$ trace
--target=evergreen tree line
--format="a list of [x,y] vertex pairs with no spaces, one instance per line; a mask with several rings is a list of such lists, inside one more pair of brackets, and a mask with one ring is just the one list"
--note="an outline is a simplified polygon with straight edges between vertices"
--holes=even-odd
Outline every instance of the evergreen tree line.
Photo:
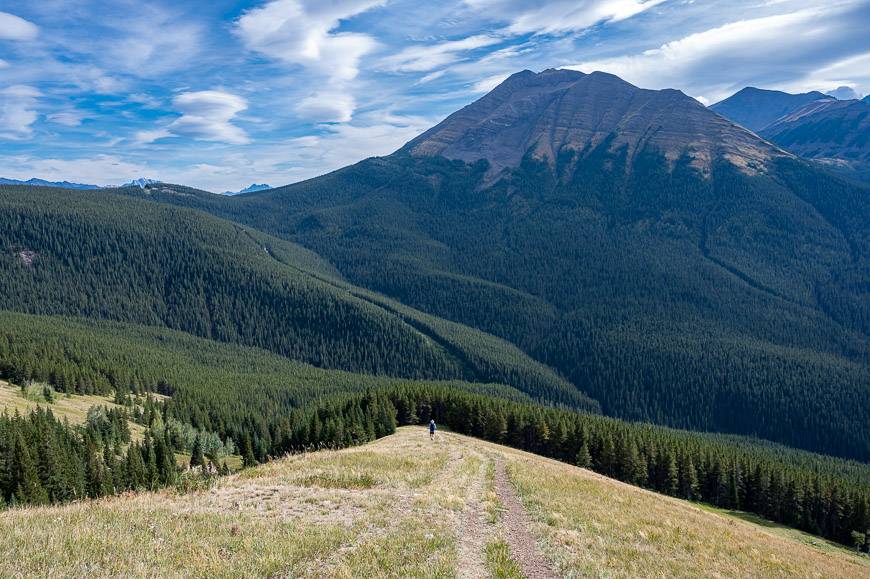
[[[306,249],[198,211],[161,206],[102,191],[69,197],[68,191],[27,187],[0,187],[0,309],[38,315],[69,316],[170,328],[215,341],[255,347],[319,367],[409,379],[442,379],[509,384],[534,397],[590,410],[599,406],[566,380],[505,341],[461,325],[444,323],[404,307],[401,312],[381,299],[344,282],[327,263]],[[15,342],[0,345],[0,360],[12,358],[15,364],[5,370],[17,380],[31,379],[50,382],[60,392],[105,393],[124,388],[141,388],[142,377],[123,368],[43,363],[35,352],[23,352]],[[63,352],[62,344],[48,343],[45,349]]]
[[[175,452],[188,450],[173,428],[159,427],[163,422],[170,423],[167,405],[151,400],[138,416],[148,427],[141,442],[131,441],[126,409],[92,408],[84,425],[76,428],[58,420],[49,409],[37,408],[27,415],[3,413],[0,417],[0,506],[40,505],[119,494],[127,491],[150,490],[189,482],[183,476],[184,468],[178,465]],[[288,423],[293,425],[286,439],[277,440],[274,452],[283,453],[360,444],[396,432],[396,411],[386,396],[367,394],[331,402],[326,402],[310,410],[292,412]],[[219,454],[210,449],[207,433],[197,432],[191,445],[189,467],[206,476],[230,473],[225,461],[219,464]],[[240,450],[244,467],[252,466],[268,458],[266,454],[255,455],[256,434],[244,433],[240,438]]]

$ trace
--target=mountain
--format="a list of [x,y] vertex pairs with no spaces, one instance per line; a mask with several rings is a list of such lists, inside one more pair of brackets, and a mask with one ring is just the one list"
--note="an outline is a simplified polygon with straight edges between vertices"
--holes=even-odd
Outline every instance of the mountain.
[[95,185],[72,183],[67,181],[57,182],[52,182],[41,179],[34,178],[24,181],[12,179],[0,178],[0,185],[22,185],[39,186],[72,189],[82,189],[86,190],[91,189],[97,189],[101,187]]
[[779,119],[795,111],[808,104],[818,101],[834,101],[835,97],[815,91],[801,94],[791,94],[779,91],[761,89],[753,87],[746,87],[728,98],[709,107],[717,113],[751,130],[758,132]]
[[333,264],[347,281],[440,319],[473,327],[507,341],[593,397],[608,415],[686,428],[753,435],[821,452],[870,460],[870,407],[863,403],[870,378],[870,244],[866,224],[870,218],[870,192],[866,186],[839,179],[787,153],[676,90],[645,91],[608,74],[549,70],[539,73],[521,72],[387,157],[373,158],[305,182],[236,197],[155,190],[123,190],[153,201],[199,208],[307,247]]
[[482,160],[487,161],[490,173],[517,168],[526,157],[555,167],[558,157],[595,150],[605,144],[610,149],[623,149],[630,159],[645,151],[655,151],[671,162],[684,158],[703,171],[711,171],[711,161],[719,155],[745,168],[755,167],[783,154],[744,131],[736,130],[730,122],[710,114],[697,101],[676,90],[655,91],[639,89],[613,75],[597,72],[587,75],[573,70],[547,70],[540,74],[524,71],[513,75],[486,96],[457,112],[407,144],[403,150],[415,157],[436,156],[472,163]]
[[260,191],[271,189],[271,186],[267,184],[258,184],[254,183],[249,186],[236,192],[232,192],[228,191],[223,194],[228,195],[236,195],[255,192]]
[[820,101],[808,104],[786,115],[762,129],[760,134],[771,141],[796,154],[825,164],[833,170],[839,170],[856,177],[870,180],[870,102],[859,100],[838,100],[834,101]]
[[122,187],[129,186],[137,186],[144,189],[146,185],[153,185],[161,183],[159,181],[148,178],[137,178],[123,184]]
[[850,86],[840,86],[835,89],[826,93],[827,95],[835,98],[839,100],[853,100],[860,99],[860,95]]

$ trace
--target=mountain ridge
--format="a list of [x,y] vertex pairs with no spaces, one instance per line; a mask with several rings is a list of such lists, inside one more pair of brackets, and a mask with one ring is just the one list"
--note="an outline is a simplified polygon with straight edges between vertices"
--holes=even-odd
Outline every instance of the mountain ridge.
[[733,95],[708,107],[723,116],[732,120],[753,131],[757,132],[784,116],[793,112],[809,103],[817,101],[836,101],[835,97],[816,91],[799,94],[792,94],[780,91],[764,89],[753,87],[746,87]]
[[53,182],[37,178],[33,178],[26,180],[18,180],[14,179],[0,178],[0,185],[22,185],[33,186],[54,187],[70,189],[80,189],[84,190],[99,189],[101,186],[87,184],[75,183],[67,181]]
[[517,167],[527,154],[554,166],[557,156],[570,151],[582,154],[595,149],[608,139],[610,151],[626,146],[629,157],[646,148],[656,148],[672,163],[686,154],[697,169],[709,173],[712,159],[719,155],[747,172],[762,171],[766,161],[786,154],[775,147],[755,139],[749,133],[708,110],[694,99],[675,89],[656,91],[638,88],[613,75],[597,71],[589,74],[567,69],[549,69],[537,74],[527,70],[512,75],[488,94],[453,114],[400,149],[414,156],[438,155],[471,163],[483,159],[489,163],[491,174]]

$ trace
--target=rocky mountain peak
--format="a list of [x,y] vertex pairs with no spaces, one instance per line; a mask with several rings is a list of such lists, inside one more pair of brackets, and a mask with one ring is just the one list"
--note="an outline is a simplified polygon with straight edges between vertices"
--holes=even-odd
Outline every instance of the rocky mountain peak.
[[582,155],[602,145],[614,150],[625,147],[629,158],[650,146],[672,162],[683,155],[691,156],[693,165],[703,172],[709,171],[714,159],[723,158],[750,172],[761,170],[768,158],[786,154],[746,130],[712,112],[692,98],[677,90],[643,90],[614,75],[602,72],[584,73],[572,70],[549,69],[539,73],[524,70],[511,76],[485,96],[460,110],[407,144],[404,149],[416,156],[440,156],[472,162],[482,159],[489,161],[491,173],[518,166],[526,154],[552,165],[560,153],[570,150]]

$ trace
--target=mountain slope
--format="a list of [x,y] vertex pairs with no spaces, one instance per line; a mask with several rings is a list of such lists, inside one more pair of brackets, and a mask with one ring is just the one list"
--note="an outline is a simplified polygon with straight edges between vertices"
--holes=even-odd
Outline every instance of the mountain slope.
[[477,328],[511,342],[597,399],[607,414],[689,428],[751,434],[810,449],[866,459],[870,456],[870,409],[865,402],[870,375],[870,300],[867,292],[870,202],[867,188],[836,179],[783,152],[676,91],[644,91],[608,75],[549,71],[520,74],[386,158],[373,158],[306,182],[231,198],[145,189],[139,195],[157,201],[196,206],[307,246],[330,261],[347,280],[435,316]]
[[754,166],[783,153],[742,131],[737,130],[726,120],[712,116],[696,101],[676,90],[655,91],[639,89],[613,75],[597,72],[588,75],[572,70],[548,70],[538,74],[526,70],[512,76],[487,95],[450,116],[406,145],[404,149],[414,156],[440,156],[472,163],[485,158],[492,173],[506,167],[517,168],[525,156],[554,165],[560,155],[592,152],[606,141],[611,149],[622,148],[630,159],[642,151],[655,150],[671,162],[685,156],[691,159],[691,165],[709,172],[712,158],[723,157],[743,167]]
[[[285,357],[323,367],[409,378],[466,379],[483,382],[511,382],[537,397],[594,410],[596,406],[574,386],[504,341],[466,327],[441,328],[412,310],[398,315],[371,296],[357,297],[332,266],[308,250],[197,211],[157,206],[108,191],[70,195],[54,189],[2,188],[0,200],[0,308],[33,314],[69,315],[172,328],[213,340],[263,348]],[[463,340],[487,345],[467,353]]]
[[746,87],[724,100],[710,106],[717,113],[753,131],[758,132],[781,118],[790,114],[807,105],[818,101],[831,102],[836,102],[835,98],[816,91],[799,94],[792,94],[780,91],[760,89],[753,87]]
[[[171,491],[145,493],[60,507],[15,509],[0,519],[0,574],[78,574],[85,565],[92,575],[267,575],[364,576],[450,575],[476,569],[484,576],[502,566],[520,563],[525,552],[536,551],[556,575],[706,575],[729,577],[779,574],[791,576],[870,577],[868,561],[815,537],[704,510],[695,505],[625,485],[578,468],[455,434],[442,434],[434,445],[421,428],[404,428],[396,434],[366,446],[334,452],[305,453],[219,480],[212,489],[184,494]],[[521,545],[515,542],[518,509],[526,527]]]
[[804,106],[766,126],[759,134],[798,155],[824,163],[834,170],[839,170],[866,180],[870,175],[870,103],[858,100],[843,101],[822,101]]

